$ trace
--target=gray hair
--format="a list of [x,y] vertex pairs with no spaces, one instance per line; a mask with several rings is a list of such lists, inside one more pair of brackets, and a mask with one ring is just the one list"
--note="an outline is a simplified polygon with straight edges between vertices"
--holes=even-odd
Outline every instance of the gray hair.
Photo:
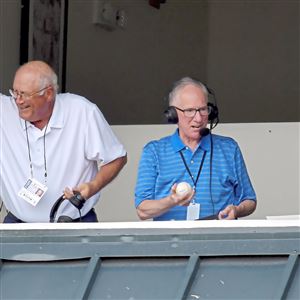
[[41,88],[48,86],[52,86],[56,94],[58,90],[58,80],[57,76],[55,72],[51,73],[53,74],[41,74],[41,79],[40,77],[41,83]]
[[185,77],[175,82],[171,91],[168,96],[169,106],[170,106],[173,104],[178,93],[181,89],[188,85],[193,85],[200,88],[204,93],[207,103],[208,101],[208,91],[205,85],[199,81],[195,79],[189,77]]
[[55,93],[56,94],[58,90],[58,79],[56,74],[54,70],[46,63],[42,61],[29,61],[21,66],[17,71],[25,69],[27,71],[34,73],[39,83],[38,82],[40,89],[42,89],[48,86],[52,86]]

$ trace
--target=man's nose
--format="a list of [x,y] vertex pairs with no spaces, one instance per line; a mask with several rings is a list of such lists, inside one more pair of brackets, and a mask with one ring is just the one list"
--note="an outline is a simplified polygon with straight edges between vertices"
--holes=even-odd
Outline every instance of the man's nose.
[[196,110],[196,113],[194,117],[194,119],[199,120],[201,121],[203,117],[202,116],[200,113],[199,109],[197,112]]
[[22,95],[18,94],[17,95],[15,99],[15,102],[18,104],[24,103],[24,99],[23,99]]

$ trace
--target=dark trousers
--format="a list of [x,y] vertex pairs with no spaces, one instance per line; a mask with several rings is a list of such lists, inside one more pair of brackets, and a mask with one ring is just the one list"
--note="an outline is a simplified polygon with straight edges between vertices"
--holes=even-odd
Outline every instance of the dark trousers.
[[[91,209],[86,215],[81,217],[81,218],[74,219],[73,222],[98,222],[97,216],[94,209]],[[3,223],[27,223],[19,219],[10,212],[8,212],[8,213],[4,219]]]

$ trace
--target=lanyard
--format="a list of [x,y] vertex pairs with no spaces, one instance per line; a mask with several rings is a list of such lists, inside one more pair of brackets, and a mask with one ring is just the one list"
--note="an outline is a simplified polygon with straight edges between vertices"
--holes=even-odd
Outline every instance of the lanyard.
[[202,158],[198,171],[197,176],[195,181],[194,178],[190,170],[182,153],[182,149],[180,152],[180,155],[187,171],[189,173],[190,177],[194,184],[194,189],[196,192],[196,186],[202,169],[204,161],[206,155],[206,151],[204,151],[204,153],[202,157]]
[[[33,167],[31,157],[30,147],[28,133],[27,125],[27,121],[25,121],[26,136],[27,144],[28,154],[30,166],[31,176],[32,179],[33,177]],[[44,157],[44,168],[45,172],[44,175],[45,179],[45,183],[46,183],[47,175],[47,170],[46,153],[46,148],[45,137],[49,122],[48,121],[44,132],[43,139]]]

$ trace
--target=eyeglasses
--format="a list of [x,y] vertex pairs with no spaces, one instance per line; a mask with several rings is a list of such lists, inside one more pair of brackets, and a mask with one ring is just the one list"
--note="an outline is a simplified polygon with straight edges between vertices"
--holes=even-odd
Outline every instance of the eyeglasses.
[[[39,90],[32,93],[21,92],[13,89],[9,89],[9,92],[12,98],[15,100],[19,97],[26,100],[30,99],[32,97],[37,94],[40,96],[41,96],[45,93],[42,91],[44,91],[50,87],[51,86],[47,86]],[[44,93],[41,93],[42,92]]]
[[193,118],[196,114],[198,112],[199,112],[201,116],[208,116],[211,112],[211,106],[207,106],[196,109],[195,108],[181,109],[175,106],[172,106],[176,109],[182,112],[183,112],[184,116],[189,118]]

